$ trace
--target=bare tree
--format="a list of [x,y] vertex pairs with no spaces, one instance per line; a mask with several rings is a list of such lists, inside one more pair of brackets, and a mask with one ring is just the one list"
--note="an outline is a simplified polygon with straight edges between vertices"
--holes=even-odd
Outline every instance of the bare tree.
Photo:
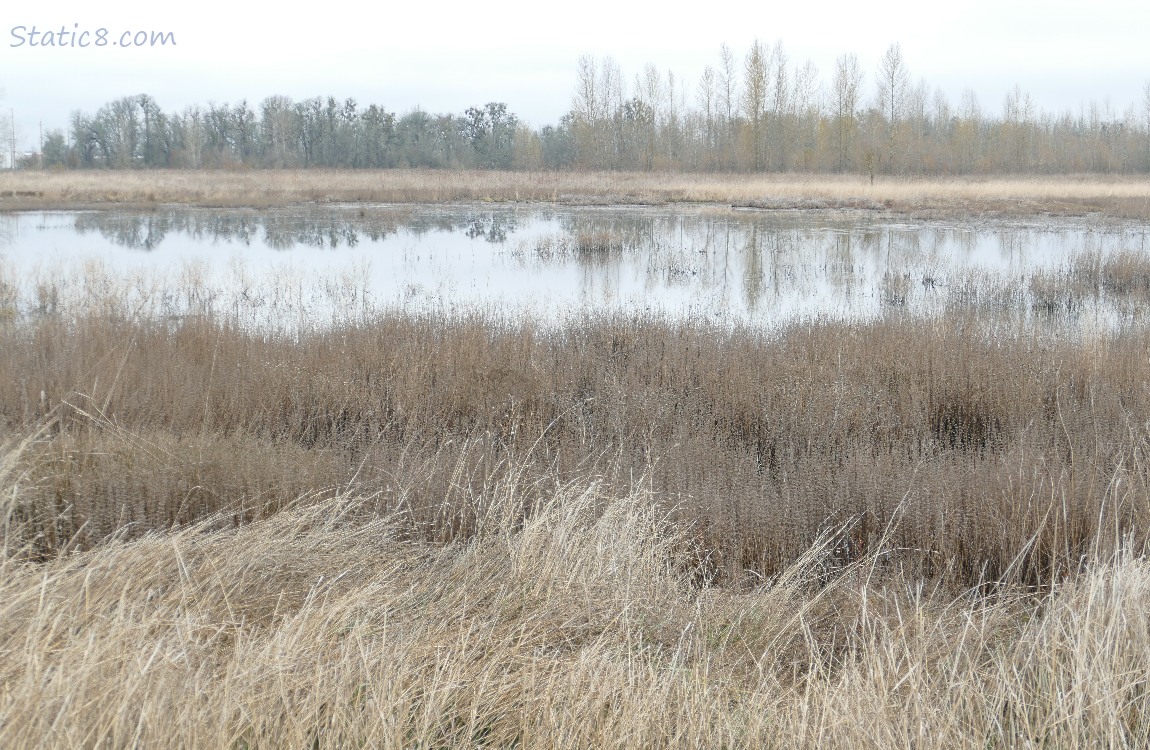
[[768,134],[768,152],[766,156],[768,163],[773,160],[777,168],[781,170],[786,168],[786,149],[791,140],[791,127],[793,116],[791,81],[787,70],[788,58],[783,48],[781,40],[777,40],[770,53],[767,65],[770,94]]
[[14,144],[15,140],[14,125],[12,118],[7,111],[0,113],[0,168],[14,168],[15,162],[15,148]]
[[[15,149],[14,145],[15,137],[15,125],[13,119],[8,112],[1,112],[0,117],[0,168],[8,167],[15,168]],[[0,86],[0,101],[5,98],[4,88]],[[10,164],[8,158],[12,159]]]
[[[278,95],[266,98],[261,105],[261,123],[264,141],[265,161],[272,167],[294,166],[296,157],[296,143],[298,136],[298,123],[295,113],[295,105],[289,97]],[[200,154],[198,137],[194,146],[192,156],[193,162],[198,166]],[[198,112],[189,112],[184,116],[189,120],[199,121]]]
[[618,67],[608,58],[600,67],[591,55],[583,55],[578,62],[576,89],[572,110],[574,115],[573,132],[578,159],[583,166],[599,168],[609,166],[608,159],[611,149],[610,132],[611,94],[607,87],[618,87]]
[[[696,95],[696,100],[701,116],[703,147],[704,154],[708,162],[710,162],[710,155],[714,153],[716,146],[715,124],[718,104],[717,77],[714,69],[710,66],[706,66],[699,80]],[[712,162],[707,165],[713,167],[714,163]]]
[[738,95],[737,73],[734,52],[724,43],[720,48],[720,67],[718,77],[718,90],[719,98],[718,105],[722,119],[722,139],[721,150],[726,168],[730,169],[734,167],[735,118]]
[[747,119],[750,130],[752,160],[754,169],[758,170],[765,167],[764,140],[768,99],[770,69],[766,51],[756,38],[746,58],[744,68],[744,85],[742,101],[743,112]]
[[856,55],[852,53],[838,57],[831,89],[832,98],[831,109],[835,122],[836,156],[836,166],[840,171],[852,168],[852,147],[857,126],[857,115],[861,92],[863,74]]
[[801,66],[796,69],[793,77],[792,98],[791,96],[792,111],[798,116],[803,117],[818,111],[818,70],[812,61],[808,60]]
[[1024,170],[1030,166],[1030,136],[1035,113],[1035,109],[1029,94],[1017,84],[1007,94],[1004,100],[1001,136],[1002,160],[1008,168],[1014,171]]
[[959,167],[961,171],[972,172],[976,170],[980,143],[980,133],[982,116],[980,104],[974,91],[968,88],[964,90],[962,95],[954,137],[959,156]]
[[572,105],[572,110],[576,117],[584,119],[589,122],[594,121],[599,115],[600,108],[598,86],[598,77],[594,58],[590,55],[584,55],[579,58],[577,65],[577,76],[575,96]]
[[963,91],[961,99],[959,114],[960,118],[974,122],[980,120],[982,116],[981,109],[976,93],[971,89],[968,88]]
[[686,108],[685,99],[685,86],[676,86],[676,78],[673,71],[668,70],[666,87],[667,97],[667,105],[664,120],[662,124],[663,132],[662,136],[668,168],[672,168],[680,162],[682,150],[680,141],[681,137],[681,117]]
[[664,120],[666,95],[661,74],[653,64],[647,64],[642,77],[636,76],[635,82],[634,111],[629,119],[633,120],[638,131],[637,135],[643,168],[649,170],[655,168],[655,158],[658,146],[658,130],[660,122]]
[[1146,169],[1150,173],[1150,81],[1147,81],[1143,90],[1143,121],[1145,129]]
[[1004,100],[1003,118],[1006,122],[1017,123],[1031,122],[1034,116],[1035,109],[1029,93],[1024,90],[1016,83],[1012,90],[1008,92]]
[[812,61],[808,60],[794,71],[791,98],[791,106],[796,128],[797,143],[801,146],[801,165],[804,170],[812,167],[817,141],[818,122],[820,117],[820,105],[818,75],[818,70]]
[[876,90],[877,108],[884,121],[887,131],[887,170],[893,169],[894,155],[898,147],[899,124],[905,113],[910,85],[910,75],[902,56],[900,46],[896,43],[891,45],[881,59],[876,79]]
[[604,147],[601,151],[602,157],[600,166],[619,168],[623,156],[623,139],[619,119],[616,115],[622,110],[624,99],[624,80],[621,68],[613,58],[608,56],[603,60],[600,70],[600,81],[599,88],[601,95],[602,128],[605,132]]
[[935,128],[939,130],[944,130],[948,127],[951,117],[951,110],[950,103],[945,93],[941,87],[936,87],[932,100],[932,118]]

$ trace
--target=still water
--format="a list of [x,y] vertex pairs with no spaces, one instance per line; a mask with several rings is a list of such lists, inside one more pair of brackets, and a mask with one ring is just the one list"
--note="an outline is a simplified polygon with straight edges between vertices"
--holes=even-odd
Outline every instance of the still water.
[[583,207],[468,205],[340,207],[239,210],[170,208],[146,212],[24,212],[0,216],[0,280],[22,290],[24,306],[43,306],[46,285],[57,296],[77,293],[94,278],[123,294],[148,294],[167,284],[161,307],[174,316],[207,304],[216,312],[254,313],[334,320],[388,308],[478,310],[555,319],[586,312],[645,312],[774,327],[814,318],[865,320],[892,314],[931,314],[960,307],[1008,310],[1027,319],[1059,318],[1059,325],[1140,325],[1142,306],[1100,283],[1099,269],[1118,258],[1150,267],[1147,225],[1092,220],[899,222],[840,212],[770,212],[712,207]]

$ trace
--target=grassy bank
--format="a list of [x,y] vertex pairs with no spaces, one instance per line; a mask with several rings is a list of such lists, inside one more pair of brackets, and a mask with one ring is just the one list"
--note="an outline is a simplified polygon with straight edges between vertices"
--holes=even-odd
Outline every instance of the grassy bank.
[[286,170],[216,171],[97,171],[0,173],[0,209],[148,206],[169,203],[216,207],[278,206],[310,203],[377,202],[542,201],[570,204],[660,204],[680,202],[702,202],[776,209],[797,208],[849,209],[921,215],[946,216],[970,214],[1079,216],[1091,214],[1133,218],[1150,218],[1150,180],[1139,178],[1080,176],[957,178],[869,178],[860,175],[690,174],[575,172],[495,172],[399,169],[379,171]]

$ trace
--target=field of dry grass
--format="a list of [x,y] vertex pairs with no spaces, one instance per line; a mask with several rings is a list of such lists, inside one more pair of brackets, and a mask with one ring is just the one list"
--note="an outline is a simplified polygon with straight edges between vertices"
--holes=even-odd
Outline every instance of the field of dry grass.
[[[969,291],[972,303],[925,320],[897,313],[873,322],[816,321],[775,332],[647,317],[587,317],[558,326],[476,313],[377,311],[333,325],[269,332],[216,312],[166,319],[101,276],[59,295],[47,278],[36,289],[0,273],[0,746],[91,747],[1139,747],[1150,733],[1150,570],[1144,556],[1150,537],[1150,332],[1137,323],[1089,336],[1053,335],[998,308],[992,284]],[[1056,301],[1094,292],[1145,304],[1150,277],[1142,256],[1123,253],[1040,278]],[[137,294],[206,296],[187,279]]]
[[868,178],[860,175],[714,174],[587,172],[496,172],[398,169],[378,171],[288,170],[192,171],[33,171],[0,173],[0,211],[39,208],[151,206],[172,203],[214,207],[249,206],[261,207],[313,203],[388,203],[486,201],[542,201],[569,204],[660,204],[680,202],[701,202],[766,208],[845,209],[937,216],[976,214],[1081,216],[1091,214],[1132,218],[1150,218],[1150,180],[1144,178],[1081,176],[957,178]]
[[208,321],[150,324],[92,316],[75,322],[47,319],[0,333],[0,418],[6,431],[21,436],[51,418],[51,436],[27,450],[29,469],[12,520],[44,557],[70,545],[89,547],[119,533],[133,537],[226,510],[238,519],[263,518],[304,494],[349,488],[373,496],[385,512],[403,509],[415,533],[437,543],[472,534],[477,511],[466,501],[471,490],[504,481],[510,466],[523,466],[531,503],[580,476],[594,475],[610,493],[629,494],[640,475],[678,517],[695,524],[723,579],[773,573],[799,556],[830,525],[857,522],[839,555],[854,560],[891,524],[899,566],[929,576],[952,575],[966,585],[1001,575],[1014,561],[1028,580],[1042,582],[1074,568],[1102,534],[1145,533],[1150,511],[1139,498],[1149,482],[1143,456],[1150,402],[1146,378],[1150,333],[1125,333],[1087,344],[1046,342],[1030,335],[972,336],[972,321],[956,316],[924,330],[913,321],[806,326],[765,341],[754,332],[645,320],[602,320],[560,334],[523,325],[494,326],[477,317],[410,319],[401,315],[288,340],[247,333]]
[[699,586],[689,555],[690,539],[656,512],[646,491],[612,499],[592,484],[564,486],[523,523],[514,483],[474,499],[487,509],[475,537],[447,546],[410,541],[403,524],[350,495],[288,508],[262,521],[236,528],[197,527],[104,546],[34,565],[0,557],[0,741],[5,747],[638,748],[758,747],[769,748],[1141,747],[1150,730],[1150,700],[1145,677],[1150,660],[1150,566],[1130,555],[1092,563],[1082,574],[1039,595],[949,596],[902,577],[873,577],[877,555],[827,575],[827,549],[817,546],[778,575],[744,591]]

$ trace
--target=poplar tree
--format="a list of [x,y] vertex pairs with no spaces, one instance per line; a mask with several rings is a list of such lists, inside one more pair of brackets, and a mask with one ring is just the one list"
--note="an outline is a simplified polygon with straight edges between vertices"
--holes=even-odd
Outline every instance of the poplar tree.
[[904,116],[910,84],[910,75],[903,59],[899,44],[895,43],[891,45],[881,59],[876,78],[876,88],[877,108],[884,122],[887,138],[887,170],[894,171],[894,158],[898,145],[900,119]]
[[748,123],[753,168],[758,171],[765,167],[764,145],[770,71],[766,53],[761,43],[756,38],[747,56],[744,68],[743,111]]

